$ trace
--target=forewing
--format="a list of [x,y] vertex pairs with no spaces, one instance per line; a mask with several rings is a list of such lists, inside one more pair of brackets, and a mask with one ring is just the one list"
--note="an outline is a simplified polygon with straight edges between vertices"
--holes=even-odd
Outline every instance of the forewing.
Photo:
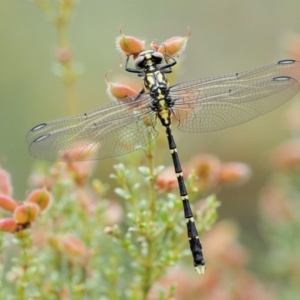
[[150,106],[150,99],[148,95],[143,95],[135,102],[129,97],[121,101],[117,101],[80,115],[65,118],[43,123],[34,127],[28,134],[26,138],[31,155],[38,158],[51,161],[58,160],[65,161],[82,160],[101,159],[124,154],[140,148],[144,146],[156,137],[157,133],[154,129],[156,118]]
[[201,79],[179,84],[171,87],[170,95],[175,101],[174,108],[174,113],[179,122],[178,128],[183,131],[194,132],[201,132],[214,131],[241,124],[273,110],[282,105],[298,93],[299,89],[300,71],[300,63],[293,60],[285,60],[244,72]]

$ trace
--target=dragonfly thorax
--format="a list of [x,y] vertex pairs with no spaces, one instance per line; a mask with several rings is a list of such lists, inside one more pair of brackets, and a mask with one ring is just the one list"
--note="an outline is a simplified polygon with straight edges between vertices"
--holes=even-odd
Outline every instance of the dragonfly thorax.
[[152,109],[157,112],[157,114],[163,125],[164,126],[169,126],[171,122],[170,118],[171,108],[173,106],[173,102],[169,95],[169,84],[167,79],[164,73],[158,65],[162,63],[164,57],[161,53],[151,50],[140,52],[138,59],[135,60],[135,64],[136,68],[142,69],[143,75],[142,83],[143,85],[143,90],[145,93],[149,93],[152,99]]
[[153,71],[148,70],[150,71],[145,72],[142,83],[143,83],[143,87],[145,92],[150,93],[150,94],[153,98],[158,99],[159,96],[168,94],[169,86],[168,80],[167,79],[164,74],[157,69]]

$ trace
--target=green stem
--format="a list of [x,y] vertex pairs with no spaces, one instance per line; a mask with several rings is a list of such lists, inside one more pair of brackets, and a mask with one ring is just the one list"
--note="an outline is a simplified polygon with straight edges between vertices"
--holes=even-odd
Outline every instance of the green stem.
[[16,234],[17,241],[21,250],[20,257],[18,260],[19,265],[15,267],[17,267],[19,272],[16,274],[18,278],[16,286],[16,299],[21,299],[19,300],[28,299],[28,296],[26,292],[31,281],[29,277],[28,270],[32,265],[33,262],[31,258],[30,249],[32,245],[32,238],[29,230],[25,230]]
[[153,250],[154,246],[153,233],[153,228],[156,216],[156,195],[155,184],[154,161],[153,153],[154,147],[154,143],[150,142],[147,147],[146,156],[148,162],[149,172],[149,179],[150,177],[149,186],[150,192],[149,207],[150,215],[149,226],[146,232],[146,238],[148,246],[148,252],[146,257],[143,263],[144,271],[142,283],[142,291],[143,299],[147,299],[147,296],[152,285],[153,284],[152,279],[153,271],[152,273],[153,263]]
[[[74,69],[72,60],[71,53],[69,58],[65,60],[58,60],[61,65],[63,72],[62,80],[65,88],[66,97],[66,101],[69,113],[72,115],[78,113],[79,109],[79,104],[77,96],[77,90],[76,81],[77,77],[75,73],[74,74]],[[69,19],[72,9],[72,5],[66,5],[64,0],[62,1],[59,6],[56,21],[55,23],[57,32],[58,44],[60,49],[70,50],[70,45],[68,35],[68,31]]]
[[[70,51],[70,45],[68,35],[68,28],[70,16],[72,12],[74,5],[75,1],[63,0],[58,1],[57,6],[53,7],[47,1],[43,0],[35,0],[36,4],[44,14],[50,22],[56,28],[57,34],[58,45],[59,51],[61,50]],[[79,102],[78,100],[76,83],[77,75],[74,71],[74,64],[72,60],[72,55],[73,54],[69,53],[69,57],[65,59],[58,58],[58,61],[62,69],[60,78],[64,85],[65,89],[66,98],[66,102],[69,114],[73,115],[79,112]]]
[[148,161],[149,171],[150,182],[149,183],[150,194],[149,209],[151,213],[151,219],[152,223],[155,219],[156,207],[156,196],[155,183],[154,164],[154,155],[153,157],[154,143],[152,142],[150,142],[147,147],[146,156]]

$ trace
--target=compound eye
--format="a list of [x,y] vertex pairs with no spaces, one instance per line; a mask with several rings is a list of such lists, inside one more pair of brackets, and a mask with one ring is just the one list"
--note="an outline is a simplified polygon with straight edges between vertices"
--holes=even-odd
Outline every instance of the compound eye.
[[152,54],[153,60],[156,64],[158,64],[162,63],[162,62],[164,58],[164,56],[159,52],[155,52]]
[[145,56],[144,58],[144,56],[140,56],[136,58],[134,62],[135,67],[138,69],[140,69],[144,67]]

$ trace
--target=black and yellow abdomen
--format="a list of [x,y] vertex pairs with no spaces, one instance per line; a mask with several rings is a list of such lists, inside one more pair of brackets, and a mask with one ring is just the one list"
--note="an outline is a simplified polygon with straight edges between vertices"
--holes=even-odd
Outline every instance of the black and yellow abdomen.
[[153,100],[153,108],[157,113],[158,116],[161,121],[163,126],[170,126],[171,122],[170,118],[171,112],[170,101],[167,100],[169,96],[168,97],[169,89],[169,84],[167,79],[163,73],[156,69],[152,72],[147,72],[144,77],[143,82],[144,91],[150,94]]
[[170,107],[166,104],[166,100],[164,99],[160,99],[162,100],[158,100],[157,105],[157,110],[158,116],[163,126],[170,126],[171,124],[171,120],[170,115],[171,117],[171,112]]

